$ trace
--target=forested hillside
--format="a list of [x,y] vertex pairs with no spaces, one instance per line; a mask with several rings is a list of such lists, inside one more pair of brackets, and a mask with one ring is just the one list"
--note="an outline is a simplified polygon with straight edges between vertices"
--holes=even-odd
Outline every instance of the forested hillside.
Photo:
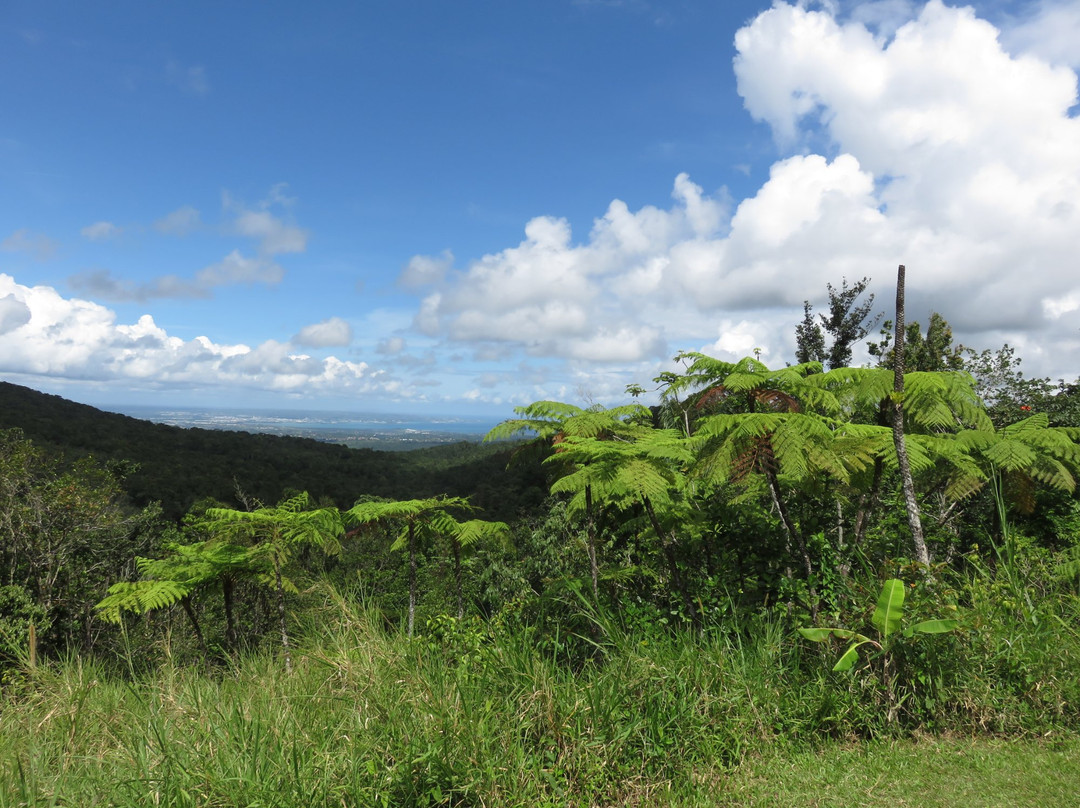
[[308,491],[315,500],[328,500],[340,507],[348,507],[361,495],[398,498],[443,494],[471,497],[474,504],[495,519],[515,518],[521,509],[535,508],[546,494],[542,476],[524,466],[506,471],[511,446],[465,442],[405,452],[353,449],[312,439],[168,426],[105,411],[6,382],[0,382],[0,429],[18,429],[38,446],[63,453],[70,459],[89,456],[98,460],[124,463],[122,485],[138,508],[159,500],[167,518],[178,519],[198,500],[208,498],[235,505],[238,488],[251,499],[272,503],[288,491]]

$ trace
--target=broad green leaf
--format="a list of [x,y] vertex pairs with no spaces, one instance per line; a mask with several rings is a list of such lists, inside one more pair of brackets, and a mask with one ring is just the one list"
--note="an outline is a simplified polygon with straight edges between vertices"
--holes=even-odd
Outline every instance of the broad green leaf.
[[855,643],[850,646],[833,667],[833,671],[845,671],[852,668],[858,656],[857,650],[861,643]]
[[911,626],[909,630],[912,634],[916,633],[925,634],[938,634],[950,632],[958,626],[959,621],[955,619],[933,619],[922,621]]
[[798,628],[798,632],[807,639],[812,641],[819,642],[825,641],[832,637],[836,637],[840,639],[855,639],[861,641],[868,641],[869,639],[853,631],[839,628]]
[[903,605],[905,594],[905,586],[902,580],[896,579],[889,579],[884,584],[878,600],[877,606],[871,619],[871,621],[885,639],[899,629],[903,613]]

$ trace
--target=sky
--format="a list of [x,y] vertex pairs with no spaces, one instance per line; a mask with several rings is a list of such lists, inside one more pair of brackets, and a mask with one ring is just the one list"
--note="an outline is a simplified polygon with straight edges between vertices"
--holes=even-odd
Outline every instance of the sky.
[[988,0],[965,6],[895,0],[792,3],[720,0],[403,0],[393,3],[184,2],[8,0],[0,10],[0,379],[91,404],[292,408],[509,416],[513,407],[544,399],[611,406],[627,402],[626,384],[649,387],[680,350],[702,351],[730,361],[756,352],[771,367],[792,362],[804,300],[824,308],[828,286],[868,277],[878,310],[891,317],[897,264],[907,265],[908,321],[943,314],[960,342],[979,349],[1013,345],[1027,374],[1072,380],[1080,374],[1080,0]]

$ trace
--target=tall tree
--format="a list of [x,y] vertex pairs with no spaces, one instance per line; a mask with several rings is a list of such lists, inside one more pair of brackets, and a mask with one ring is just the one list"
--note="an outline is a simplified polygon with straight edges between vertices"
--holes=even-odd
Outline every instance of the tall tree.
[[251,548],[228,541],[212,539],[191,544],[174,544],[167,546],[168,555],[160,559],[137,557],[135,561],[141,577],[138,581],[120,581],[109,587],[107,596],[94,606],[100,617],[108,622],[119,623],[124,611],[143,614],[179,603],[187,616],[205,659],[209,659],[209,649],[194,607],[193,598],[199,593],[220,584],[222,588],[226,625],[226,646],[231,652],[236,645],[232,595],[233,582],[239,577],[264,577],[270,574],[269,565],[253,559]]
[[434,498],[384,502],[368,501],[358,503],[345,514],[348,518],[362,525],[383,524],[394,524],[402,526],[391,549],[407,551],[409,560],[409,599],[407,625],[408,635],[413,637],[417,599],[417,557],[422,541],[443,537],[450,541],[455,554],[459,604],[459,613],[463,611],[460,600],[460,550],[482,538],[500,536],[507,527],[502,523],[490,523],[474,520],[463,523],[456,521],[451,512],[471,509],[468,499],[457,497],[434,497]]
[[464,608],[462,574],[462,557],[465,551],[483,541],[505,539],[509,532],[509,526],[502,522],[491,522],[479,519],[473,519],[460,522],[448,513],[444,518],[432,521],[432,529],[449,542],[454,563],[455,593],[458,619],[464,619]]
[[292,664],[284,598],[287,582],[283,569],[302,546],[315,546],[330,554],[335,554],[340,551],[339,541],[344,532],[341,514],[335,507],[312,508],[309,495],[305,492],[286,499],[274,506],[264,506],[251,511],[242,511],[224,508],[207,509],[208,529],[213,533],[219,533],[251,542],[250,558],[268,560],[272,569],[282,644],[287,672],[291,672]]
[[901,264],[898,268],[896,295],[894,368],[893,409],[892,429],[906,510],[917,562],[929,567],[930,560],[923,533],[919,507],[915,492],[904,432],[904,382],[905,360],[904,340],[905,296],[905,266]]
[[[812,306],[809,301],[804,301],[804,319],[796,328],[796,358],[799,363],[816,361],[824,363],[831,369],[847,366],[852,358],[852,346],[867,335],[877,324],[881,315],[871,315],[875,295],[871,294],[861,303],[856,305],[858,299],[865,291],[870,281],[866,276],[849,287],[846,278],[839,289],[828,283],[829,313],[817,315],[820,322],[814,320]],[[826,333],[830,338],[830,345],[826,348]]]
[[159,510],[152,506],[139,513],[128,508],[121,487],[123,469],[100,465],[88,456],[69,464],[37,447],[18,430],[0,430],[0,584],[19,588],[46,613],[49,630],[37,632],[46,651],[64,646],[90,648],[95,641],[93,605],[110,579],[114,579],[130,561],[132,552],[147,552],[156,545],[164,528],[159,519]]
[[[651,417],[650,411],[639,403],[606,409],[599,405],[587,408],[561,402],[539,401],[524,407],[515,408],[515,412],[524,417],[503,421],[485,436],[485,440],[507,439],[523,434],[534,434],[543,445],[552,447],[560,459],[553,462],[557,466],[566,464],[561,458],[561,445],[569,438],[591,438],[606,440],[628,435],[637,423],[647,422]],[[592,484],[587,482],[583,488],[584,503],[585,543],[590,565],[590,572],[594,601],[599,597],[599,536]],[[572,471],[573,461],[569,461],[572,468],[560,468],[563,474]]]
[[[907,323],[904,332],[904,360],[905,372],[928,372],[966,370],[964,356],[972,352],[963,346],[955,344],[950,324],[940,313],[931,311],[925,335],[918,320]],[[880,341],[868,343],[869,354],[878,358],[878,366],[889,368],[894,367],[894,321],[887,320],[883,322]]]
[[638,424],[633,430],[613,440],[600,440],[595,437],[568,437],[560,447],[560,453],[548,460],[570,460],[574,471],[553,483],[551,493],[569,493],[573,495],[569,505],[570,512],[587,510],[594,502],[624,511],[629,505],[641,505],[655,534],[667,564],[670,587],[681,598],[686,614],[692,619],[697,620],[697,613],[675,555],[677,527],[687,527],[687,496],[690,484],[686,473],[694,458],[688,442],[677,429],[657,429]]

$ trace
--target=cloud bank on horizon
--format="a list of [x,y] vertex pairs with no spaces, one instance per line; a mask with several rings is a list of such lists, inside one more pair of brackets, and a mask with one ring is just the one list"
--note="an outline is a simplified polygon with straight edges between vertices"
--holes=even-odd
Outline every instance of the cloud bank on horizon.
[[[143,389],[262,390],[299,396],[506,406],[546,397],[573,398],[580,393],[612,404],[628,382],[643,382],[667,367],[674,351],[690,348],[733,360],[759,349],[764,361],[778,365],[794,356],[794,330],[804,299],[820,302],[827,283],[870,276],[886,310],[897,263],[908,266],[909,319],[925,319],[931,309],[944,313],[962,342],[978,347],[1015,346],[1028,373],[1076,378],[1080,331],[1080,122],[1076,107],[1080,5],[1045,2],[1021,21],[996,27],[969,7],[955,8],[933,0],[922,7],[900,1],[848,6],[775,4],[735,31],[734,77],[747,114],[770,129],[778,157],[755,192],[735,201],[726,189],[708,193],[693,181],[693,166],[674,178],[670,203],[635,208],[615,198],[586,233],[574,233],[568,218],[543,214],[526,222],[522,241],[460,264],[452,251],[404,256],[396,287],[404,302],[351,315],[329,299],[323,316],[252,345],[213,333],[177,336],[145,312],[126,325],[107,304],[195,306],[230,288],[272,290],[298,268],[319,223],[301,228],[284,184],[250,207],[225,194],[218,225],[188,204],[141,226],[146,238],[187,239],[203,230],[242,244],[186,274],[171,273],[135,281],[98,267],[70,275],[66,297],[51,284],[24,284],[0,262],[0,373],[16,381],[67,379]],[[0,250],[45,262],[61,247],[51,234],[18,227],[0,237]],[[125,240],[133,226],[103,219],[85,224],[80,236],[99,249]],[[217,90],[201,69],[176,67],[172,79],[200,97]],[[336,356],[361,341],[372,346],[363,357]]]

